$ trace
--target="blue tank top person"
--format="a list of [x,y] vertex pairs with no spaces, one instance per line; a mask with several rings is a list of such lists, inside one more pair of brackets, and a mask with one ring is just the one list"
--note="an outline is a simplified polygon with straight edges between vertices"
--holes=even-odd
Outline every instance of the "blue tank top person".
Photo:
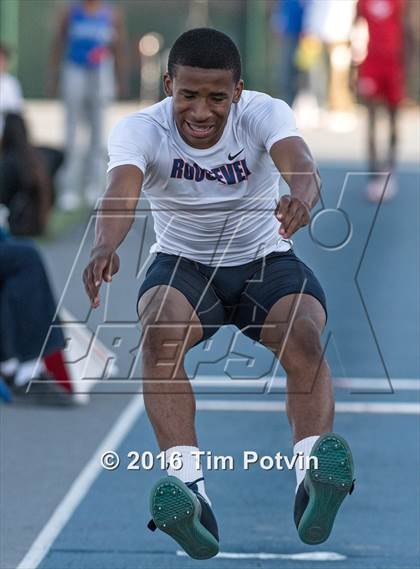
[[284,35],[293,37],[297,37],[301,34],[305,9],[311,0],[279,0],[273,14],[273,22],[277,31]]
[[110,56],[110,52],[109,48],[113,38],[113,15],[111,6],[105,5],[95,12],[90,12],[86,10],[82,3],[77,3],[72,6],[69,14],[68,37],[66,59],[71,63],[90,69],[96,68],[106,59]]

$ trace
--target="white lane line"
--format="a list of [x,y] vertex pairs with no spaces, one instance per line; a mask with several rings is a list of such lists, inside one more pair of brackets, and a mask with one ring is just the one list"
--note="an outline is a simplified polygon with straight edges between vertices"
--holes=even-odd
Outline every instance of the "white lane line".
[[[420,379],[401,378],[391,379],[364,377],[351,377],[347,378],[341,377],[333,379],[333,386],[344,389],[359,389],[364,391],[373,390],[389,392],[393,389],[395,391],[420,391]],[[261,387],[265,384],[270,384],[271,388],[286,388],[286,379],[284,376],[272,378],[268,376],[264,376],[258,379],[232,379],[226,376],[202,376],[198,379],[191,379],[192,385],[196,387],[217,387],[226,386],[230,388],[257,387]]]
[[[371,392],[380,392],[389,393],[403,391],[420,391],[420,380],[416,379],[402,378],[388,380],[381,378],[365,378],[334,378],[333,383],[336,388],[350,390],[359,390],[362,394]],[[256,388],[260,391],[264,391],[264,386],[268,385],[270,390],[281,389],[286,389],[286,377],[280,377],[273,378],[267,377],[263,377],[259,379],[232,379],[226,376],[219,376],[200,376],[200,379],[196,378],[190,378],[191,385],[195,388],[204,388],[208,387],[217,389],[226,388],[232,391],[247,388]],[[107,392],[109,386],[118,386],[123,390],[126,386],[128,394],[135,384],[142,385],[142,380],[138,379],[108,379],[104,380],[92,379],[84,379],[71,382],[77,392],[79,389],[81,393],[90,392],[95,386],[99,389],[103,388]]]
[[[278,401],[257,401],[235,400],[199,400],[196,404],[198,410],[209,411],[239,411],[262,412],[279,412],[287,410],[284,402]],[[336,412],[349,413],[397,414],[420,415],[420,404],[414,403],[397,403],[357,402],[337,402],[335,405]]]
[[390,380],[382,378],[375,379],[373,378],[338,378],[334,380],[334,385],[341,388],[347,388],[365,390],[373,389],[389,391],[391,387],[396,391],[420,391],[420,380],[418,379],[401,378],[391,379]]
[[92,457],[74,481],[67,493],[35,540],[16,569],[36,569],[47,554],[53,543],[86,495],[100,473],[102,469],[100,459],[103,453],[109,450],[116,450],[123,441],[141,414],[144,410],[144,403],[141,395],[135,395],[134,397],[121,413],[116,423],[103,440]]
[[[257,559],[262,560],[285,559],[293,560],[314,561],[342,561],[348,558],[344,555],[333,552],[311,552],[288,554],[266,553],[261,552],[259,553],[243,553],[223,552],[219,552],[215,558],[236,559]],[[177,550],[176,555],[178,556],[187,557],[187,554],[183,551]]]

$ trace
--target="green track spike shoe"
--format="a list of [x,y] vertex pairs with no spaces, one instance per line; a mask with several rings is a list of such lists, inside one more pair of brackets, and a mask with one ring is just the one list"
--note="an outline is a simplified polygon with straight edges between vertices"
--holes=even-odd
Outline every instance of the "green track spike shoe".
[[159,480],[152,489],[150,497],[150,510],[152,519],[147,526],[153,531],[157,528],[171,536],[185,551],[191,557],[195,559],[208,559],[215,556],[219,551],[219,540],[217,523],[209,504],[198,492],[197,483],[184,483],[174,476],[168,476]]
[[312,449],[311,456],[318,457],[318,469],[313,468],[312,463],[298,489],[295,500],[294,517],[300,539],[305,543],[314,545],[324,542],[330,535],[335,518],[339,508],[347,494],[351,494],[354,487],[354,470],[352,454],[347,442],[341,437],[334,433],[326,433],[319,438]]

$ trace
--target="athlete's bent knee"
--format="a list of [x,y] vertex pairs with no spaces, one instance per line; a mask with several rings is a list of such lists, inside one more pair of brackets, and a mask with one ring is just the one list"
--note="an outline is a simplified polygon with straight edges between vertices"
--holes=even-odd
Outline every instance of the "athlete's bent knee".
[[303,366],[314,365],[319,365],[323,357],[323,351],[320,336],[320,332],[316,324],[311,318],[303,317],[298,317],[295,320],[289,333],[281,362],[286,371],[291,371],[296,370]]
[[202,328],[201,323],[184,297],[179,293],[170,291],[167,295],[159,291],[148,299],[140,299],[139,306],[140,321],[143,328],[141,348],[143,352],[173,352],[176,345],[185,352],[202,338]]

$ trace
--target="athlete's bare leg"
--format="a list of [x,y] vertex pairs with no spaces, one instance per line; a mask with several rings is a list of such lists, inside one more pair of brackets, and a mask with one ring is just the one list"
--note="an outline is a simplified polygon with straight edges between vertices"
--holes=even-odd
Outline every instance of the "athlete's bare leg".
[[195,427],[195,398],[188,378],[184,369],[184,355],[202,336],[202,328],[199,320],[191,305],[182,293],[176,289],[165,285],[151,288],[142,295],[138,305],[138,312],[143,330],[141,346],[143,369],[143,389],[145,406],[156,435],[161,450],[181,445],[197,446]]
[[334,399],[329,367],[324,357],[320,337],[325,324],[325,313],[321,304],[313,296],[304,295],[289,295],[278,300],[268,313],[261,336],[260,341],[277,355],[287,374],[287,412],[295,443],[307,437],[332,431],[334,412]]

